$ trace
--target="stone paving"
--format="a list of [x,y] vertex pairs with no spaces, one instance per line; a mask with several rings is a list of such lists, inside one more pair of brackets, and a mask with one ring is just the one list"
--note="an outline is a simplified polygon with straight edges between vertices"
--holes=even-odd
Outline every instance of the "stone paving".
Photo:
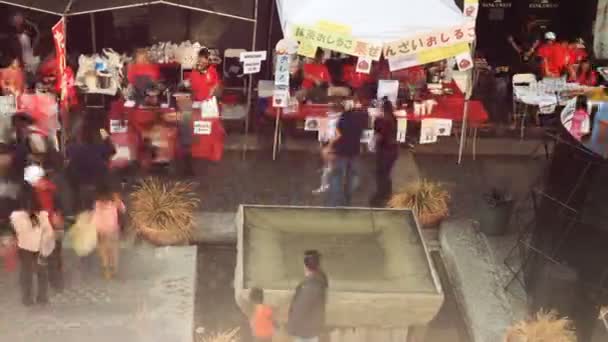
[[53,342],[87,341],[92,342],[122,341],[161,342],[169,341],[184,342],[192,341],[194,303],[196,247],[157,249],[144,245],[122,248],[120,271],[116,279],[108,281],[103,279],[95,255],[80,259],[67,249],[65,253],[66,287],[62,293],[55,293],[51,289],[50,302],[47,306],[24,307],[21,303],[18,282],[18,272],[0,274],[0,333],[2,341]]
[[[66,268],[70,270],[65,294],[51,296],[51,304],[44,308],[24,309],[20,303],[16,275],[0,273],[0,333],[8,341],[81,341],[85,335],[88,341],[106,341],[114,337],[118,341],[192,341],[192,329],[200,327],[209,332],[242,326],[242,331],[247,331],[247,326],[234,303],[232,285],[235,252],[233,246],[219,247],[200,245],[198,250],[173,248],[156,250],[143,246],[127,250],[121,255],[124,264],[118,281],[108,283],[101,279],[96,258],[79,260],[72,257],[66,259]],[[244,160],[241,153],[227,153],[224,161],[198,172],[195,180],[201,184],[196,189],[202,199],[202,211],[219,213],[209,221],[225,222],[225,214],[233,213],[240,203],[295,205],[320,205],[323,199],[310,193],[318,186],[320,162],[317,154],[298,152],[283,153],[275,162],[264,152],[248,152]],[[510,157],[479,157],[477,161],[466,160],[463,166],[457,166],[455,156],[434,156],[413,154],[404,150],[394,170],[395,189],[417,178],[427,178],[445,182],[452,193],[452,216],[460,218],[474,215],[480,195],[489,185],[506,182],[516,195],[523,195],[542,164],[542,160]],[[459,336],[460,315],[452,299],[448,295],[445,306],[432,326],[429,342],[462,342],[467,340]],[[362,157],[362,186],[355,195],[354,205],[365,206],[374,188],[372,155]],[[215,242],[226,242],[224,230]],[[201,224],[206,224],[204,212]],[[169,330],[177,336],[167,336]]]

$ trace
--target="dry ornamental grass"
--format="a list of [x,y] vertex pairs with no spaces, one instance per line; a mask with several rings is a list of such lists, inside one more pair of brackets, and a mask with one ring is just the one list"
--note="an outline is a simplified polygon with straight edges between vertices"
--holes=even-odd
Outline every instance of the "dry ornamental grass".
[[432,182],[425,180],[408,185],[401,191],[392,196],[388,204],[388,208],[401,209],[411,209],[423,226],[430,223],[436,219],[446,217],[449,212],[448,204],[450,196],[440,183]]
[[133,226],[137,233],[153,244],[160,245],[171,245],[187,243],[192,235],[194,223],[194,213],[200,202],[193,190],[195,184],[187,182],[164,182],[155,178],[148,178],[143,180],[137,185],[136,189],[130,196],[130,214]]
[[540,311],[533,319],[519,322],[508,330],[505,342],[574,342],[577,340],[575,331],[572,326],[572,322],[566,318],[559,318],[555,312],[548,312]]
[[240,342],[239,333],[239,327],[234,329],[230,330],[224,332],[207,335],[197,338],[197,342]]

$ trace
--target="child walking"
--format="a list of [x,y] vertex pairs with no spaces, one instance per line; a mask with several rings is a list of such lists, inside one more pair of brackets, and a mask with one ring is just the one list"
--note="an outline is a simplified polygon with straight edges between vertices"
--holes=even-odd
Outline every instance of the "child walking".
[[119,216],[119,212],[125,212],[126,208],[118,193],[113,191],[107,184],[98,185],[92,218],[92,222],[96,228],[98,233],[98,252],[101,262],[104,277],[111,280],[117,273],[119,253],[119,235],[120,231]]
[[274,318],[272,307],[264,304],[264,294],[262,289],[258,288],[252,288],[250,295],[250,302],[254,305],[253,312],[250,323],[253,337],[255,342],[271,342],[273,338],[276,324]]
[[335,161],[335,155],[330,144],[322,147],[321,151],[321,155],[323,163],[324,164],[322,170],[320,188],[313,190],[313,194],[321,194],[326,192],[329,190],[330,182],[330,178],[332,170],[334,159]]
[[20,262],[20,283],[23,304],[27,306],[34,304],[33,295],[33,277],[35,272],[38,281],[36,301],[39,305],[48,303],[48,269],[46,263],[46,259],[52,252],[55,246],[55,239],[53,229],[49,220],[49,216],[46,211],[42,211],[32,191],[23,194],[19,208],[11,213],[10,220],[17,236],[18,254]]

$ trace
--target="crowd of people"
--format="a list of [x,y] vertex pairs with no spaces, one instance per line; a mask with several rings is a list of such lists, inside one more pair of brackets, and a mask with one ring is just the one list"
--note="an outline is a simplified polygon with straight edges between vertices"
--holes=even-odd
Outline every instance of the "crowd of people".
[[583,39],[579,38],[569,39],[560,38],[553,32],[539,25],[535,18],[531,16],[525,24],[521,32],[507,37],[508,44],[514,53],[514,57],[511,62],[514,73],[536,73],[540,78],[549,77],[553,78],[566,77],[569,82],[576,82],[582,85],[591,86],[597,86],[599,80],[596,73],[593,69],[592,60]]
[[[20,266],[20,283],[23,305],[31,305],[35,303],[44,304],[48,302],[48,285],[61,292],[64,286],[63,277],[62,244],[66,222],[77,213],[87,210],[92,211],[92,223],[98,231],[99,239],[98,248],[105,277],[110,278],[115,275],[118,257],[118,214],[125,209],[110,179],[109,160],[115,152],[105,130],[98,133],[102,138],[96,138],[90,129],[83,130],[84,134],[67,146],[67,162],[48,137],[35,128],[37,122],[27,113],[20,112],[12,116],[6,136],[0,146],[0,229],[3,236],[15,236],[7,246],[1,246],[5,255],[13,250],[18,257]],[[33,274],[37,274],[38,292],[34,297],[32,282]],[[60,175],[68,175],[68,184],[62,183]],[[73,201],[66,201],[66,192],[72,193]]]

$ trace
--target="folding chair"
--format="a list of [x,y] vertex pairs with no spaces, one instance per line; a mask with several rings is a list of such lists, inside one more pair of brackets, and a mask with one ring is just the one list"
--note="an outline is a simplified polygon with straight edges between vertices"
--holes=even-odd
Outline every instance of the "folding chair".
[[222,95],[222,118],[226,120],[239,120],[244,119],[247,115],[247,108],[243,103],[247,93],[248,85],[248,79],[245,77],[243,67],[240,61],[240,54],[247,51],[243,49],[225,49],[222,66],[223,86],[224,91]]
[[517,119],[521,120],[521,138],[523,139],[524,135],[525,121],[526,117],[527,105],[519,100],[517,97],[516,91],[517,87],[528,87],[533,84],[537,82],[536,76],[533,74],[516,74],[512,76],[513,98],[513,106],[512,121],[517,128]]

